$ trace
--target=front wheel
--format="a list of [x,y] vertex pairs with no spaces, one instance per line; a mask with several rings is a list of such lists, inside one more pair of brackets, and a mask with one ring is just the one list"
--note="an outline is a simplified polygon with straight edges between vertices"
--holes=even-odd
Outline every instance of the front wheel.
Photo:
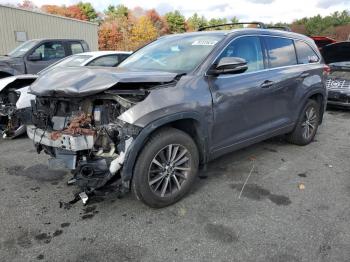
[[149,206],[159,208],[170,205],[180,200],[190,189],[195,180],[198,169],[198,150],[192,138],[187,134],[179,130],[172,128],[166,128],[152,135],[149,140],[145,145],[139,156],[135,166],[132,184],[133,191],[137,198]]
[[310,143],[314,138],[317,132],[320,120],[320,105],[314,100],[308,100],[302,111],[295,128],[293,132],[287,135],[287,140],[291,143],[298,145],[306,145]]

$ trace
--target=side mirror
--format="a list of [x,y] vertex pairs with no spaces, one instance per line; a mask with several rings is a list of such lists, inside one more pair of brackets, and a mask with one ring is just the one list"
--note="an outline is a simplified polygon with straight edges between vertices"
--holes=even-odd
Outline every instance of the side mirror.
[[30,55],[29,55],[27,59],[30,61],[38,61],[42,60],[42,54],[40,53],[34,53]]
[[246,71],[248,69],[247,62],[245,59],[237,57],[224,57],[219,60],[217,66],[209,70],[209,73],[214,75],[225,74],[229,74],[242,73]]

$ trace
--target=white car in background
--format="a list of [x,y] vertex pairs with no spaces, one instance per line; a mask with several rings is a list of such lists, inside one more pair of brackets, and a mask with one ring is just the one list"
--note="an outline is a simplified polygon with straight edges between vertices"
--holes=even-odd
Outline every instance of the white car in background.
[[18,75],[0,79],[0,130],[3,138],[13,138],[25,133],[26,127],[20,121],[21,117],[26,117],[24,114],[29,111],[24,109],[31,107],[31,101],[35,100],[35,96],[29,93],[28,94],[29,87],[36,79],[38,75],[42,75],[50,71],[54,68],[61,67],[77,67],[81,66],[102,67],[116,67],[133,52],[121,51],[96,51],[94,52],[89,52],[81,53],[67,57],[53,64],[39,72],[37,75]]

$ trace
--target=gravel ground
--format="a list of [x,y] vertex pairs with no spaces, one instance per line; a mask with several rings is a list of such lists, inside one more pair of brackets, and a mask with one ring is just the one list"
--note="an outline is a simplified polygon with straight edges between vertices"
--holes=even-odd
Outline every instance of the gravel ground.
[[[250,147],[223,157],[211,163],[206,170],[207,179],[198,179],[195,187],[185,199],[170,207],[156,210],[149,208],[136,200],[129,194],[121,200],[114,193],[95,200],[85,207],[79,202],[71,206],[65,205],[71,199],[75,188],[66,186],[66,182],[70,176],[64,172],[47,170],[45,154],[37,155],[30,140],[23,138],[0,141],[0,261],[209,261],[269,261],[273,262],[318,261],[350,261],[350,163],[349,159],[350,139],[350,112],[333,110],[326,113],[324,123],[320,128],[315,142],[305,147],[290,145],[277,138]],[[253,170],[243,193],[239,196],[242,186],[253,166]],[[306,187],[302,190],[298,188],[300,184]]]

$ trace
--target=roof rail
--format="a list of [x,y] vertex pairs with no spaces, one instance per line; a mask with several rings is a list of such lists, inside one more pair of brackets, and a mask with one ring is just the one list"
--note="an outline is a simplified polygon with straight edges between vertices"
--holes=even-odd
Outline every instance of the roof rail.
[[291,28],[287,26],[268,26],[265,28],[270,29],[274,29],[281,30],[289,32],[291,32]]
[[263,29],[267,28],[265,24],[261,22],[238,22],[234,23],[229,23],[216,25],[201,27],[197,30],[199,31],[203,31],[210,28],[214,28],[226,26],[243,25],[258,25],[260,29],[261,28]]

